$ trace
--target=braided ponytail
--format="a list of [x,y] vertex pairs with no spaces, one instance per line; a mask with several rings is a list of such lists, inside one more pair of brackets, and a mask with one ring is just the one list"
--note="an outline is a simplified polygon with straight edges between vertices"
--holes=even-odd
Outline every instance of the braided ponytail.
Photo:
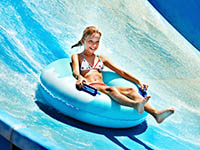
[[99,32],[99,30],[94,26],[89,26],[84,30],[83,35],[80,41],[77,41],[79,42],[71,46],[71,48],[78,47],[78,46],[82,46],[83,45],[82,40],[85,40],[86,38],[94,33],[98,33],[101,37],[101,32]]

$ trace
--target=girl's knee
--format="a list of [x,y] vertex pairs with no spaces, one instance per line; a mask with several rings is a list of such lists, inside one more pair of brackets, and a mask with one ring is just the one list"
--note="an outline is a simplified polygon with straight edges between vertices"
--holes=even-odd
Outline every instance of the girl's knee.
[[129,96],[133,96],[137,95],[137,91],[133,88],[127,88],[125,92],[125,95]]
[[133,88],[127,88],[127,91],[130,93],[134,93],[135,91],[135,89]]

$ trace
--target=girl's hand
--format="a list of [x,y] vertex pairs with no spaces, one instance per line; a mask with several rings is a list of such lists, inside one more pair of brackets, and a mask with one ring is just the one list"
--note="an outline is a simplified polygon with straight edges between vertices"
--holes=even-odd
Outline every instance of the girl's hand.
[[142,91],[147,91],[147,90],[149,86],[146,84],[140,83],[142,84],[139,84]]
[[86,79],[85,78],[81,78],[77,80],[76,83],[76,88],[80,90],[83,86],[83,83],[86,83]]

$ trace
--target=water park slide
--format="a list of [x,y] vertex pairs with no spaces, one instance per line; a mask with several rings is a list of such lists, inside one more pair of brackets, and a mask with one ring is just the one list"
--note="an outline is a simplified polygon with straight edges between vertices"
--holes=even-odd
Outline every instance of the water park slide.
[[171,25],[175,27],[177,31],[181,34],[195,47],[200,51],[200,19],[197,18],[199,18],[200,8],[200,1],[196,0],[192,0],[188,2],[187,0],[168,0],[167,2],[164,0],[148,0]]
[[[1,42],[0,47],[0,108],[0,143],[5,150],[10,148],[10,142],[22,149],[93,149],[160,149],[195,150],[200,149],[200,113],[199,109],[200,105],[199,97],[200,81],[200,71],[199,67],[200,59],[200,54],[195,43],[199,43],[196,34],[184,34],[182,28],[182,24],[165,20],[167,13],[172,18],[173,14],[170,8],[174,10],[175,5],[165,5],[168,9],[164,9],[163,1],[129,0],[102,1],[78,0],[69,1],[63,0],[41,0],[37,1],[19,0],[2,0],[0,3],[0,38]],[[102,33],[100,48],[98,52],[109,57],[119,66],[132,73],[143,81],[150,85],[148,93],[152,96],[150,103],[159,109],[173,106],[176,110],[175,114],[161,124],[157,124],[149,114],[145,122],[138,126],[126,129],[116,129],[104,128],[86,124],[68,117],[43,104],[43,98],[38,87],[40,74],[45,67],[52,62],[61,58],[65,58],[70,57],[72,53],[78,52],[82,49],[70,49],[71,45],[75,43],[80,38],[82,31],[87,25],[94,25],[98,27]],[[175,20],[187,21],[188,17],[175,17]],[[193,20],[189,22],[195,26],[199,24]],[[192,6],[193,2],[199,3],[196,1],[190,1],[188,5]],[[196,9],[191,9],[190,14],[195,13]],[[180,2],[186,6],[185,1]],[[149,3],[150,1],[156,8],[156,9]],[[192,35],[193,40],[189,40]],[[181,9],[178,6],[177,11]]]

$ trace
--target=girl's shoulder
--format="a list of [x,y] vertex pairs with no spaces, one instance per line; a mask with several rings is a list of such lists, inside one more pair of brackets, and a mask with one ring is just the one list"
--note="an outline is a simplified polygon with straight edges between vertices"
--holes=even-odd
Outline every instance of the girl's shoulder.
[[104,58],[106,57],[103,55],[96,55],[99,57],[103,59]]
[[81,54],[79,53],[76,53],[72,54],[71,58],[74,59],[79,60],[81,56]]
[[71,55],[71,59],[73,59],[77,58],[77,54],[75,53]]
[[98,55],[102,61],[105,61],[109,59],[105,56],[103,55],[102,55]]
[[74,53],[74,55],[73,53],[71,57],[73,58],[74,57],[79,58],[81,55],[81,53]]

